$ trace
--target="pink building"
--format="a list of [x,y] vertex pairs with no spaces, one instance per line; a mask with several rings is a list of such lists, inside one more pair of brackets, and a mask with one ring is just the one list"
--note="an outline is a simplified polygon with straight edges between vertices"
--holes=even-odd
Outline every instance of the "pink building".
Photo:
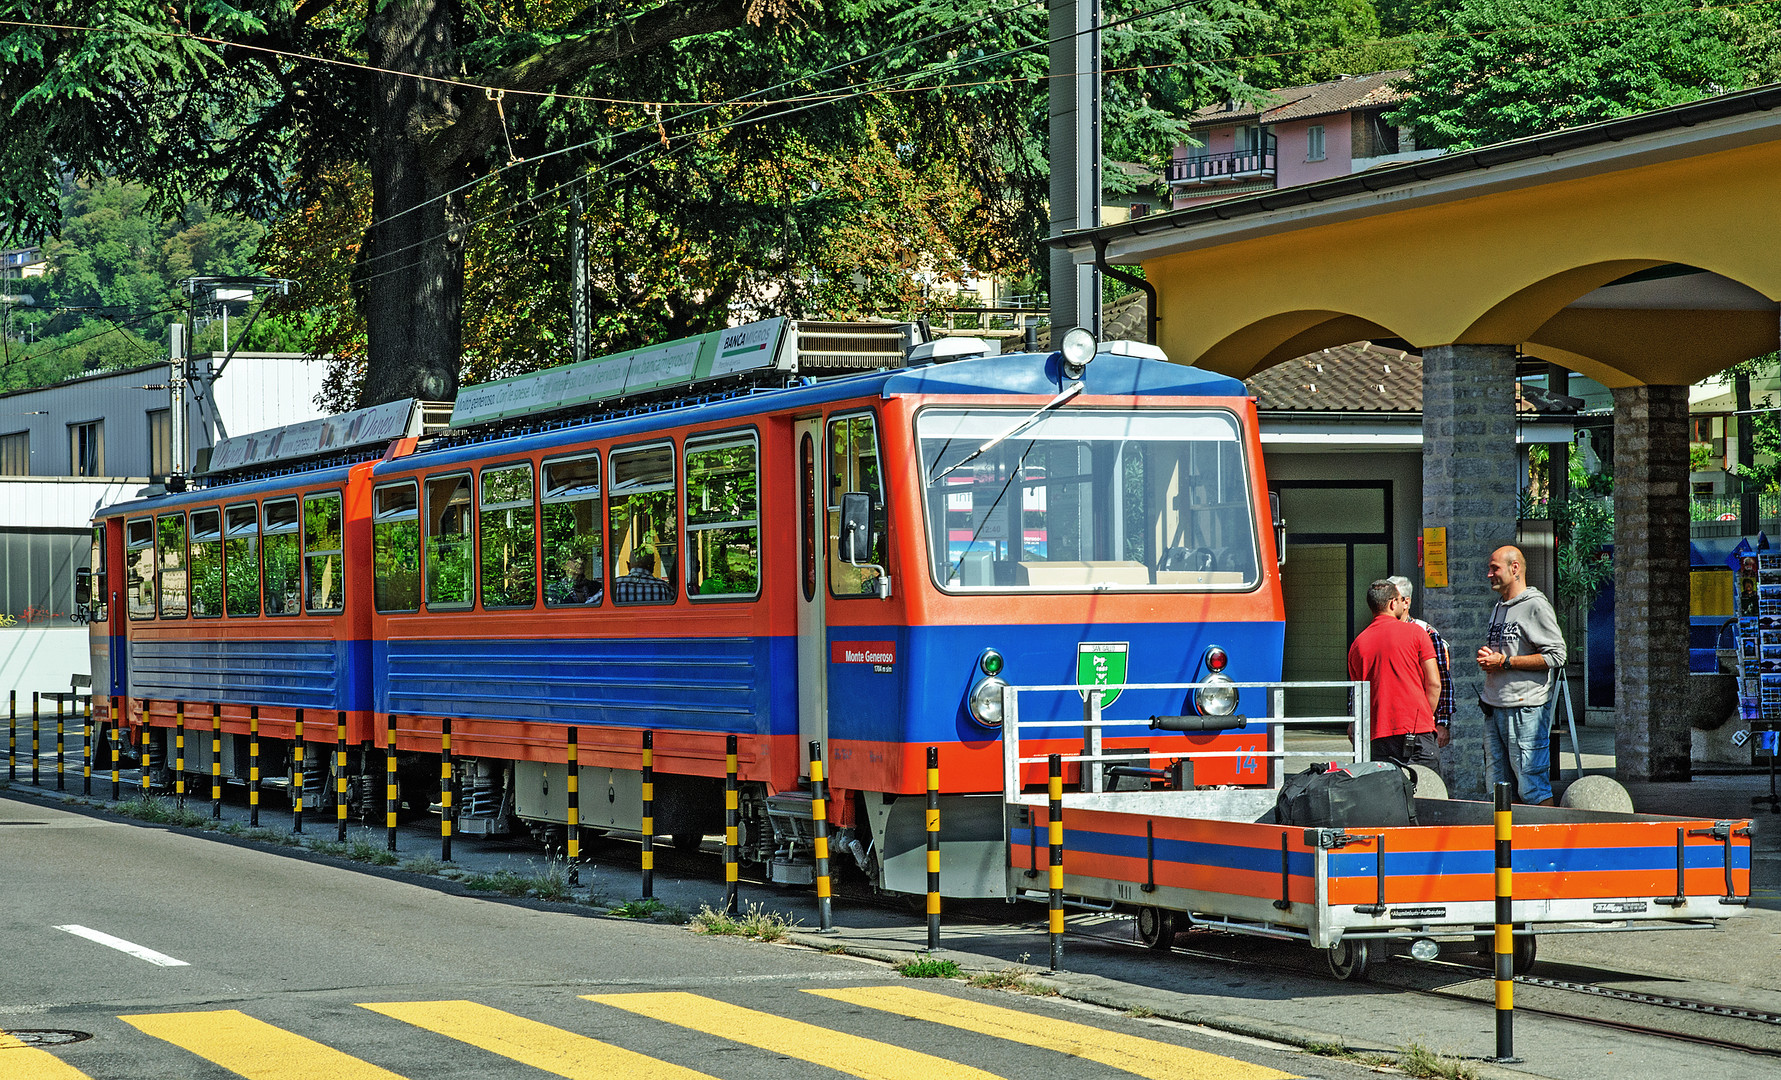
[[1417,151],[1408,130],[1390,125],[1384,118],[1403,98],[1390,84],[1409,73],[1402,69],[1271,91],[1260,106],[1228,102],[1194,111],[1190,127],[1202,146],[1176,145],[1167,177],[1175,209],[1236,195],[1311,182],[1363,170],[1378,164],[1436,156],[1441,150]]

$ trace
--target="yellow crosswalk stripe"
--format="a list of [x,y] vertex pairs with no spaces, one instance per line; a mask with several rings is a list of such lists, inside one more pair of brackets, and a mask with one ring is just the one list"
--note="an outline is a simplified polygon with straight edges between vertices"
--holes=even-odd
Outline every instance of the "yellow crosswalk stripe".
[[362,1007],[570,1080],[609,1080],[616,1076],[630,1080],[712,1080],[706,1074],[473,1002],[463,1000],[361,1004]]
[[299,1036],[234,1010],[120,1016],[122,1020],[155,1037],[171,1043],[251,1080],[405,1080],[401,1076],[309,1039]]
[[50,1053],[29,1045],[0,1030],[0,1076],[10,1080],[90,1080],[86,1074],[68,1065]]
[[810,989],[806,993],[1055,1051],[1096,1062],[1152,1080],[1287,1080],[1291,1074],[1232,1058],[1171,1043],[1118,1033],[1087,1025],[903,986],[885,986],[837,989]]
[[585,999],[785,1056],[802,1060],[868,1080],[997,1080],[994,1074],[935,1056],[683,992],[584,995]]

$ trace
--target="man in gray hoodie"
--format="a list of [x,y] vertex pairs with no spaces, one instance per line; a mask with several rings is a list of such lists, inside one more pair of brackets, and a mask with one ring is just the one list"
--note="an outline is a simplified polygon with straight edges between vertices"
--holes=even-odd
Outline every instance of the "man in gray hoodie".
[[1492,785],[1504,781],[1517,783],[1519,800],[1525,804],[1551,805],[1553,801],[1549,778],[1550,703],[1555,671],[1566,663],[1566,647],[1551,603],[1543,593],[1525,582],[1525,558],[1518,548],[1506,545],[1492,553],[1487,570],[1488,584],[1500,597],[1492,612],[1486,644],[1477,651],[1477,662],[1484,675],[1480,701],[1484,714],[1486,780]]

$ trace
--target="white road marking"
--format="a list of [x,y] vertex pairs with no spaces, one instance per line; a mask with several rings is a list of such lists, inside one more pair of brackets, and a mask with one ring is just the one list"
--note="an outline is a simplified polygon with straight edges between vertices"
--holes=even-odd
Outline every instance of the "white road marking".
[[187,962],[166,955],[117,937],[77,924],[54,926],[58,930],[84,938],[162,967],[190,966]]

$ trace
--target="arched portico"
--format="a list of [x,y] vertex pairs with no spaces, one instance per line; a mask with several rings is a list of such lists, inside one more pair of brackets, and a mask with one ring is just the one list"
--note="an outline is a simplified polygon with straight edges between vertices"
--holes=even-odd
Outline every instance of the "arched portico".
[[[1468,660],[1482,638],[1491,598],[1482,585],[1488,551],[1514,536],[1516,509],[1514,370],[1517,355],[1534,355],[1597,379],[1615,395],[1617,742],[1623,776],[1684,779],[1689,773],[1689,730],[1675,703],[1687,678],[1688,557],[1687,387],[1735,362],[1774,351],[1781,337],[1781,147],[1781,88],[1769,87],[1583,128],[1150,217],[1098,230],[1111,262],[1142,264],[1157,293],[1159,342],[1173,359],[1242,377],[1305,353],[1366,338],[1403,340],[1424,354],[1424,525],[1447,528],[1452,588],[1425,590],[1425,611],[1454,644],[1460,701],[1475,699],[1478,677]],[[1477,712],[1463,709],[1471,721],[1455,735],[1462,759],[1480,753]],[[1087,233],[1056,240],[1092,260]]]

